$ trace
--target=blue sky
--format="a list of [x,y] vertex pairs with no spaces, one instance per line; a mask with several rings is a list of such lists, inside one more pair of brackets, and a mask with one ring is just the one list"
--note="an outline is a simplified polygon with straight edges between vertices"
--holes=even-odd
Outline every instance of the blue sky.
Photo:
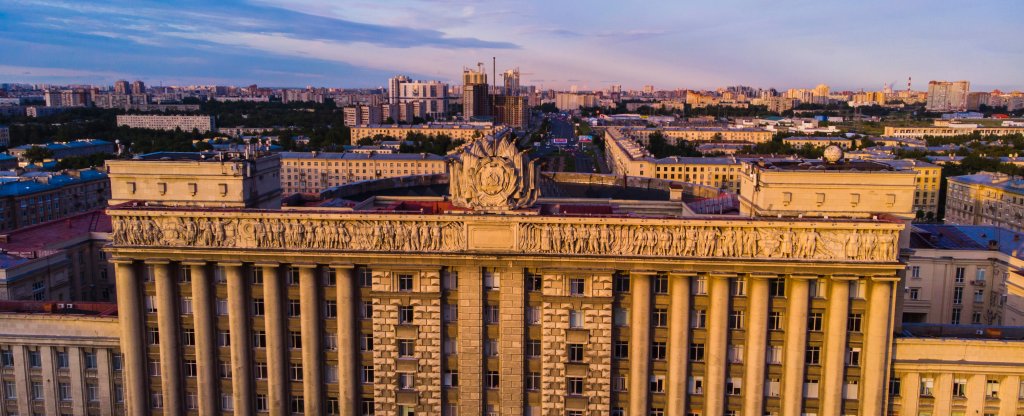
[[365,87],[383,86],[390,75],[402,73],[425,79],[458,80],[461,68],[497,57],[499,70],[520,66],[525,83],[548,88],[604,88],[614,82],[633,89],[649,83],[659,88],[710,88],[739,84],[775,88],[810,87],[824,82],[836,89],[880,89],[885,82],[903,88],[909,75],[919,90],[931,79],[970,80],[973,90],[1024,89],[1024,0],[995,0],[977,3],[941,0],[860,0],[855,2],[786,0],[649,1],[335,0],[244,0],[182,1],[0,0],[0,82],[109,83],[117,79],[141,79],[152,85],[211,84]]

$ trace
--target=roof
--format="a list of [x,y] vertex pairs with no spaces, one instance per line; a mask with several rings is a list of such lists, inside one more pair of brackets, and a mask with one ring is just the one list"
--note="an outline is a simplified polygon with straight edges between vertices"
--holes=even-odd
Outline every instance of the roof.
[[717,165],[739,165],[740,163],[737,159],[733,158],[719,157],[687,157],[674,156],[654,160],[653,162],[657,164],[694,164]]
[[69,302],[37,301],[0,301],[0,313],[5,313],[77,315],[108,316],[113,317],[117,315],[117,303],[87,302]]
[[885,171],[894,172],[897,170],[881,162],[862,160],[843,160],[836,163],[827,163],[818,159],[799,159],[795,160],[772,160],[753,164],[763,170],[788,171],[827,171],[866,172],[881,172]]
[[440,161],[445,159],[445,157],[428,153],[372,153],[332,152],[282,152],[280,155],[281,159],[314,159],[337,160],[387,160],[410,161],[420,160],[435,161]]
[[26,144],[12,148],[12,150],[27,150],[33,147],[43,147],[55,151],[71,148],[80,148],[104,146],[112,146],[114,143],[100,139],[82,139],[69,142],[53,142],[41,144]]
[[42,223],[22,228],[0,235],[0,249],[11,255],[22,253],[32,253],[47,249],[57,243],[75,238],[85,233],[110,233],[112,229],[111,218],[101,209],[83,213],[65,218]]
[[[184,161],[207,162],[212,162],[235,161],[240,159],[233,156],[228,156],[223,160],[225,153],[219,152],[154,152],[151,153],[134,156],[133,160],[157,161]],[[260,158],[269,156],[260,153]]]
[[48,191],[75,184],[96,180],[101,180],[107,177],[106,173],[94,170],[89,169],[79,171],[78,177],[67,174],[57,174],[29,175],[23,177],[37,179],[39,180],[26,180],[14,181],[0,184],[0,197],[19,196]]
[[985,172],[979,172],[979,173],[951,177],[947,180],[955,181],[963,183],[981,185],[1001,189],[1007,192],[1018,194],[1024,194],[1024,179],[1015,177],[1010,177],[1004,174]]
[[841,141],[845,141],[849,142],[851,139],[843,137],[814,136],[809,137],[803,136],[793,136],[782,139],[785,141],[789,140],[812,141],[825,141],[830,142]]
[[911,237],[910,244],[911,248],[924,249],[957,250],[997,250],[1005,254],[1018,257],[1018,253],[1024,253],[1024,234],[995,226],[977,225],[920,224],[915,224],[911,229]]

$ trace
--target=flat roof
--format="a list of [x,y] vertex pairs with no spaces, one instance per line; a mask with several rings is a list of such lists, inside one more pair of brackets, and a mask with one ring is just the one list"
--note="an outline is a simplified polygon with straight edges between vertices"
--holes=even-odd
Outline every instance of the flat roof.
[[85,233],[97,232],[102,233],[110,233],[112,229],[111,219],[102,208],[61,219],[46,222],[22,228],[0,235],[0,249],[12,255],[18,255],[22,253],[31,253],[46,249],[56,243],[74,238]]
[[59,315],[81,315],[117,317],[117,303],[93,302],[74,302],[70,301],[66,302],[42,301],[0,301],[0,313],[40,314]]
[[830,171],[869,172],[898,171],[884,163],[864,160],[842,160],[835,163],[827,163],[821,160],[799,159],[797,160],[776,160],[754,163],[755,166],[763,170],[796,171]]
[[[224,153],[220,152],[155,152],[147,154],[137,155],[130,159],[120,159],[124,160],[163,161],[184,161],[207,162],[239,161],[244,159],[233,157],[221,158]],[[261,154],[259,158],[272,157],[272,154]]]
[[1004,174],[999,174],[988,172],[978,172],[980,173],[950,177],[949,180],[953,180],[965,183],[983,185],[1004,190],[1005,191],[1018,194],[1024,194],[1024,179],[1015,177],[1011,177]]
[[[1024,253],[1024,234],[1003,228],[986,225],[915,224],[911,228],[910,248],[923,249],[958,250],[988,250],[999,251],[1005,254],[1021,258]],[[995,246],[990,246],[990,242],[994,242]]]
[[444,160],[446,157],[428,153],[374,153],[336,152],[297,152],[280,152],[281,159],[316,159],[339,160],[386,160],[413,161],[417,160],[436,161]]

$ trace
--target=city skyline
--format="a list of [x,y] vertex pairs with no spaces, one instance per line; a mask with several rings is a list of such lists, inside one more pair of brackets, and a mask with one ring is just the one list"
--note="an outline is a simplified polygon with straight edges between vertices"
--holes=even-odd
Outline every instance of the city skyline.
[[614,83],[633,90],[652,83],[657,89],[710,88],[740,84],[764,88],[808,88],[823,82],[838,90],[880,90],[885,82],[903,90],[910,75],[915,90],[924,90],[929,80],[969,80],[974,91],[1024,89],[1015,69],[1024,64],[1024,48],[998,40],[1018,38],[1024,30],[1012,20],[1021,4],[1003,1],[1002,7],[955,9],[917,0],[894,5],[872,2],[838,7],[794,0],[779,7],[747,2],[726,5],[666,4],[639,10],[623,4],[539,3],[517,4],[513,11],[505,4],[452,1],[406,1],[388,4],[302,0],[278,4],[257,0],[216,4],[143,2],[104,4],[43,0],[19,1],[0,0],[0,44],[10,58],[0,65],[0,79],[6,82],[111,84],[116,79],[141,79],[151,85],[230,84],[236,85],[378,87],[396,73],[455,83],[462,68],[497,57],[499,71],[512,67],[523,68],[523,84],[547,88],[603,89]]

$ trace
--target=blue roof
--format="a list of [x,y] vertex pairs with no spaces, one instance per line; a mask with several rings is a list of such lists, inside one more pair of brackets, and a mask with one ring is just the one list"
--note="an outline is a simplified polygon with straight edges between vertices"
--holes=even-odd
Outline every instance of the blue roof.
[[74,184],[105,178],[107,175],[103,172],[92,170],[84,170],[80,172],[80,177],[75,177],[67,174],[51,175],[46,183],[34,180],[27,180],[0,184],[0,197],[17,196],[22,196],[51,190]]
[[950,250],[990,250],[990,242],[994,242],[998,245],[995,249],[1005,254],[1017,257],[1024,254],[1024,234],[996,226],[974,225],[921,224],[915,224],[912,229],[911,248],[926,248]]

